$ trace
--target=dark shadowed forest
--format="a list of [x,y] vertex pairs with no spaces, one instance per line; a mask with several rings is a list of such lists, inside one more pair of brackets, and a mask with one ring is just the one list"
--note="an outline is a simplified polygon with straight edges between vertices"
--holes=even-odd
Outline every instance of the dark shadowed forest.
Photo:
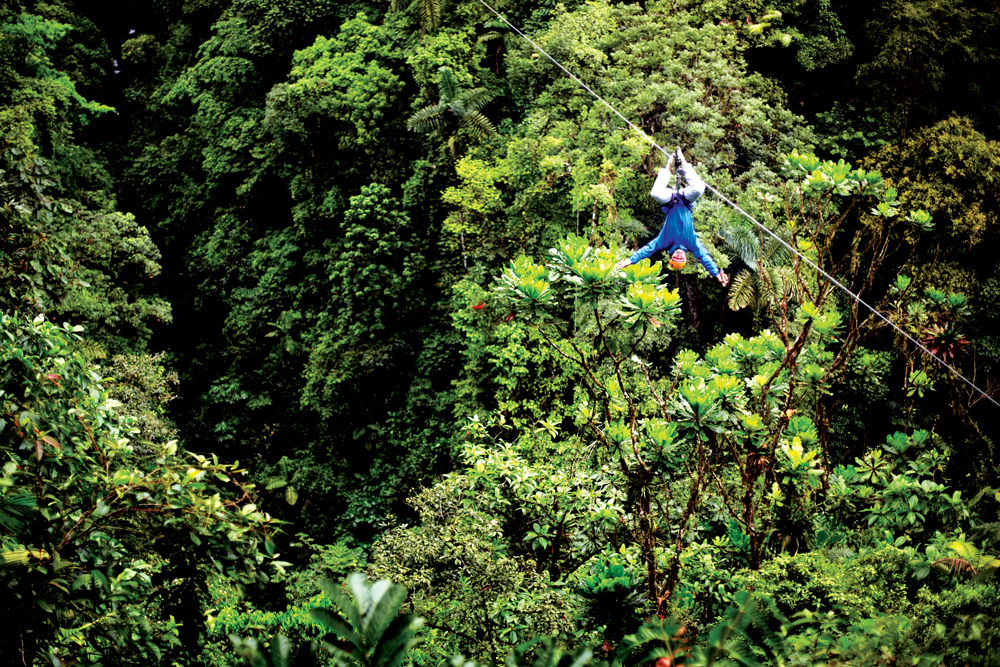
[[[0,9],[0,648],[3,664],[30,666],[337,667],[943,666],[1000,665],[1000,329],[1000,9],[985,0],[588,0],[49,0],[7,0]],[[673,268],[669,251],[628,262],[667,230],[678,200],[690,209],[687,264]],[[649,193],[667,169],[676,195],[665,206]],[[698,182],[710,187],[693,205],[675,189]]]

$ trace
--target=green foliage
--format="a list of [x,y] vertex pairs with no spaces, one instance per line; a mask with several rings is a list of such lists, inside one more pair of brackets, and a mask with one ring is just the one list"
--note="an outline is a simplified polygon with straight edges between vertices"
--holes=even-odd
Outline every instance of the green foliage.
[[616,553],[608,549],[594,560],[590,576],[582,576],[577,590],[579,594],[589,601],[588,612],[593,624],[599,627],[604,625],[604,642],[618,643],[624,635],[633,630],[639,625],[638,610],[642,608],[644,601],[639,578],[629,571],[632,566],[629,562],[623,546],[622,553]]
[[7,312],[19,309],[90,324],[94,342],[107,352],[142,351],[151,333],[151,322],[170,320],[170,305],[148,294],[144,284],[159,272],[159,252],[146,230],[131,215],[115,211],[113,198],[106,191],[109,176],[91,150],[80,146],[74,135],[93,113],[112,111],[109,107],[88,101],[79,94],[63,60],[55,61],[57,47],[67,40],[70,26],[28,13],[0,18],[0,39],[9,53],[19,56],[0,64],[0,74],[12,91],[0,99],[0,129],[7,144],[0,158],[0,217],[8,227],[0,248],[4,260],[0,269],[0,297]]
[[611,554],[609,559],[599,559],[595,565],[593,576],[582,579],[581,584],[582,594],[589,597],[600,598],[605,594],[618,595],[631,591],[634,583],[632,578],[627,572],[623,563],[621,563],[615,555]]
[[417,16],[417,21],[421,29],[421,33],[428,32],[434,32],[441,24],[442,3],[447,0],[413,0],[407,5],[406,0],[392,0],[389,7],[390,11],[397,12],[405,10]]
[[[476,497],[468,479],[453,477],[411,499],[420,516],[421,525],[413,528],[400,527],[388,532],[375,544],[370,570],[375,576],[392,578],[409,588],[409,601],[415,613],[425,617],[429,635],[428,644],[419,650],[421,664],[435,664],[457,652],[497,660],[511,648],[529,638],[547,635],[554,637],[571,637],[575,605],[566,593],[555,587],[547,573],[538,571],[533,557],[543,554],[545,549],[524,553],[509,549],[502,539],[501,512],[487,512],[472,502]],[[520,528],[526,533],[534,527],[529,523]]]
[[[265,541],[265,549],[270,556],[290,559],[294,562],[277,561],[278,571],[271,580],[271,589],[284,590],[284,600],[262,597],[221,577],[211,577],[208,583],[209,609],[206,616],[209,633],[202,656],[212,664],[227,665],[231,645],[225,637],[272,636],[271,647],[279,637],[290,642],[289,646],[298,650],[296,659],[316,662],[316,642],[324,635],[325,627],[310,614],[314,608],[335,608],[334,603],[324,592],[316,593],[316,582],[330,577],[340,580],[364,562],[359,550],[347,548],[345,544],[317,545],[307,535],[299,534],[285,553],[277,554],[274,540]],[[248,659],[260,652],[260,644],[256,638],[236,641],[237,652]],[[326,665],[331,660],[318,660]]]
[[[754,155],[752,170],[720,174],[722,187],[773,176],[777,151],[804,146],[810,135],[796,118],[770,101],[761,80],[745,72],[734,29],[702,22],[687,12],[676,12],[664,2],[646,6],[588,4],[575,9],[566,7],[533,39],[629,118],[648,131],[661,145],[686,144],[709,173],[733,163],[737,155]],[[462,184],[448,194],[449,200],[459,204],[462,241],[471,258],[513,260],[517,255],[551,247],[567,232],[634,237],[653,222],[647,196],[649,173],[657,166],[646,142],[631,129],[618,129],[604,108],[538,56],[531,47],[521,42],[507,60],[510,84],[528,112],[485,156],[474,156],[485,164],[473,174],[462,173]],[[699,219],[710,231],[721,222],[717,208]],[[469,206],[489,193],[489,207]],[[729,110],[741,109],[738,125]],[[488,183],[477,177],[486,169],[489,173]]]
[[[94,368],[75,349],[78,338],[72,327],[51,325],[40,316],[31,322],[3,315],[3,410],[4,503],[8,533],[3,536],[5,567],[1,571],[11,596],[6,649],[35,657],[47,654],[92,664],[118,653],[124,659],[155,659],[182,648],[175,621],[166,616],[177,604],[177,596],[191,595],[212,569],[245,583],[267,580],[257,548],[273,521],[251,504],[240,504],[228,498],[227,486],[246,499],[249,489],[236,482],[239,469],[202,456],[184,454],[175,440],[148,442],[136,449],[129,440],[138,430],[133,419],[118,410],[123,405],[109,396]],[[146,606],[152,595],[160,599],[160,612]],[[154,629],[149,617],[162,621]]]
[[305,534],[299,534],[289,547],[303,547],[309,558],[301,567],[285,570],[287,597],[293,602],[304,600],[314,594],[315,582],[322,579],[342,580],[351,572],[357,571],[365,565],[365,554],[360,548],[349,548],[344,540],[333,544],[315,544],[313,539]]
[[351,198],[351,208],[345,213],[343,227],[343,250],[328,257],[327,272],[340,298],[332,301],[326,310],[312,315],[316,318],[315,329],[304,338],[311,351],[306,367],[302,403],[327,416],[334,411],[334,397],[343,383],[375,366],[391,364],[391,350],[399,345],[404,332],[398,329],[398,321],[413,317],[416,305],[409,297],[414,290],[423,258],[411,245],[409,221],[404,213],[392,208],[393,198],[388,188],[374,184],[363,188],[360,194]]
[[[773,1],[749,0],[737,0],[725,2],[710,2],[690,7],[690,11],[706,14],[713,19],[720,19],[743,24],[741,35],[752,46],[759,47],[765,45],[793,52],[798,65],[806,71],[818,69],[847,59],[855,49],[844,28],[845,17],[836,5],[828,0],[806,3],[782,0]],[[771,54],[774,58],[790,59],[791,54]]]
[[[901,619],[913,583],[912,552],[893,550],[895,581],[869,563],[886,560],[884,554],[857,556],[847,576],[840,563],[847,528],[869,526],[907,533],[894,543],[928,539],[946,522],[964,522],[953,489],[925,477],[942,471],[948,456],[921,431],[898,436],[914,442],[913,459],[899,462],[877,450],[856,461],[860,469],[833,466],[830,461],[832,385],[875,362],[849,366],[857,342],[882,325],[840,308],[831,286],[787,256],[787,288],[774,291],[772,328],[749,340],[733,333],[703,354],[681,350],[668,366],[640,346],[645,335],[676,318],[656,273],[643,265],[628,275],[643,282],[628,284],[614,267],[620,251],[572,234],[551,248],[546,265],[520,255],[497,277],[495,302],[464,285],[471,313],[455,318],[470,337],[470,361],[478,365],[491,358],[481,310],[499,300],[508,320],[527,319],[531,334],[514,322],[499,324],[494,333],[524,332],[494,359],[514,366],[497,373],[499,410],[486,421],[471,416],[467,436],[484,444],[467,448],[467,470],[449,482],[483,518],[458,523],[447,539],[458,540],[462,525],[495,525],[494,549],[532,555],[549,574],[571,572],[574,558],[590,559],[604,543],[635,553],[645,581],[629,580],[645,592],[647,609],[672,609],[707,626],[739,587],[725,572],[726,565],[748,562],[754,569],[775,566],[773,579],[797,593],[810,590],[789,575],[784,559],[810,559],[807,579],[818,580],[815,599],[792,599],[785,610],[789,615],[815,604],[850,609],[851,614],[907,643],[911,626]],[[786,182],[758,199],[770,225],[815,263],[834,262],[827,270],[846,273],[855,286],[877,283],[880,261],[906,261],[907,246],[898,243],[930,228],[930,215],[915,210],[902,225],[903,204],[879,173],[793,151],[786,159]],[[835,260],[828,252],[850,209],[861,201],[869,213],[850,260]],[[546,411],[506,399],[530,387],[531,362],[543,364],[550,389],[568,381]],[[576,501],[572,478],[551,472],[546,456],[591,476],[597,505]],[[753,657],[729,640],[750,626],[735,616],[731,625],[711,639],[715,647],[749,662]],[[966,308],[963,296],[932,293],[927,298],[940,310]],[[579,575],[579,580],[623,594],[606,574]],[[560,362],[554,365],[524,342],[540,337]],[[734,232],[732,244],[750,257],[760,238],[741,244]],[[836,518],[825,522],[816,512],[827,501]],[[832,635],[868,631],[838,628]],[[711,662],[722,654],[707,652],[701,658]],[[768,560],[781,551],[798,555]]]
[[[221,633],[280,635],[237,642],[238,653],[255,665],[383,662],[370,641],[404,603],[428,619],[428,642],[413,649],[407,624],[389,662],[466,664],[455,653],[512,665],[583,667],[595,652],[616,664],[970,663],[994,647],[996,534],[991,427],[950,379],[775,241],[742,224],[711,195],[698,203],[697,232],[733,275],[729,294],[651,262],[614,267],[663,220],[645,196],[660,159],[646,142],[476,3],[389,3],[239,0],[149,3],[122,49],[122,76],[111,79],[105,35],[118,32],[105,12],[78,5],[96,24],[56,1],[0,9],[0,196],[0,299],[18,337],[36,342],[23,374],[12,351],[4,393],[10,466],[0,489],[0,525],[16,630],[34,622],[32,658],[55,646],[66,661],[177,664],[227,661]],[[993,145],[971,128],[995,115],[988,86],[996,12],[979,2],[876,2],[863,17],[827,0],[591,3],[546,1],[497,7],[661,145],[682,144],[708,181],[947,360],[982,378],[993,363]],[[389,529],[373,547],[371,572],[407,583],[409,600],[387,582],[314,597],[310,583],[364,566],[366,542]],[[262,508],[253,507],[235,468],[177,453],[178,428],[197,450],[251,463]],[[157,321],[170,322],[170,306],[150,291],[153,284],[176,304],[180,325],[155,341],[170,348],[170,357],[143,356]],[[264,509],[297,523],[281,562]],[[814,112],[844,94],[813,133],[787,106]],[[330,653],[317,653],[314,608],[333,628]],[[974,109],[976,117],[917,127],[946,108]],[[71,320],[70,332],[24,321],[38,313]],[[120,124],[100,103],[123,82]],[[827,65],[852,75],[861,62],[859,81],[847,94]],[[856,170],[846,158],[877,147],[875,159]],[[739,592],[749,578],[778,605]],[[92,333],[86,342],[69,336],[77,323]],[[836,162],[808,153],[816,141]]]
[[747,266],[733,275],[728,300],[729,307],[734,310],[750,307],[753,311],[756,327],[761,328],[763,312],[767,312],[771,318],[775,317],[774,307],[789,300],[795,301],[796,280],[792,266],[792,253],[786,248],[787,239],[777,239],[744,222],[732,223],[719,232],[729,248]]
[[5,47],[23,52],[25,70],[24,74],[35,79],[31,84],[23,79],[18,83],[30,85],[18,91],[19,102],[25,102],[39,110],[46,110],[51,116],[56,114],[55,104],[69,104],[71,100],[84,110],[93,113],[114,112],[112,108],[86,99],[81,96],[69,74],[53,64],[48,54],[64,37],[71,26],[30,13],[23,13],[18,16],[5,15],[0,26],[0,41]]
[[[880,170],[891,185],[899,190],[900,198],[912,206],[924,209],[938,222],[937,233],[951,242],[975,247],[991,238],[987,221],[993,214],[991,193],[1000,163],[1000,148],[974,129],[968,119],[953,117],[916,132],[901,145],[887,146],[872,156],[868,163]],[[935,286],[942,288],[947,286],[939,281]],[[968,268],[975,268],[974,261]]]
[[831,109],[817,114],[815,122],[818,135],[817,146],[837,159],[848,159],[852,156],[866,155],[889,144],[893,136],[893,126],[889,118],[889,114],[881,109],[861,108],[851,103],[835,101]]
[[974,67],[975,63],[996,57],[983,49],[977,38],[986,39],[997,27],[996,18],[988,7],[975,2],[958,2],[945,5],[924,1],[889,0],[878,4],[877,10],[865,26],[867,37],[875,47],[871,59],[858,67],[857,76],[867,87],[875,101],[892,111],[901,139],[905,139],[909,130],[917,128],[910,117],[938,119],[941,112],[949,113],[955,106],[944,105],[939,110],[937,101],[945,97],[927,93],[940,90],[947,85],[952,74],[965,80],[972,72],[961,72],[962,68]]
[[790,617],[796,613],[807,610],[822,613],[835,611],[867,617],[877,613],[901,613],[905,611],[909,594],[908,584],[909,568],[906,553],[895,547],[884,545],[875,549],[854,553],[850,550],[814,551],[792,555],[780,553],[767,562],[757,571],[742,571],[735,579],[736,584],[772,598],[781,612]]
[[215,609],[216,613],[208,617],[208,627],[212,634],[226,636],[233,634],[241,634],[251,629],[285,633],[315,639],[321,636],[324,627],[312,614],[313,609],[331,608],[332,602],[325,594],[314,595],[299,605],[280,612],[268,612],[255,609],[241,610],[235,600],[228,600],[217,592],[218,588],[229,586],[228,582],[215,582],[208,585],[214,604],[226,601],[230,603]]
[[391,110],[402,85],[400,78],[386,61],[394,56],[392,42],[386,28],[368,23],[364,14],[342,24],[338,36],[330,39],[321,36],[309,47],[295,52],[287,84],[280,84],[268,94],[268,124],[273,128],[308,135],[309,120],[347,125],[337,133],[341,150],[360,148],[375,154],[375,145],[384,135],[386,123],[392,120]]
[[[412,649],[423,640],[419,633],[423,619],[412,615],[399,613],[407,593],[405,588],[386,580],[371,584],[363,573],[355,572],[345,582],[352,596],[344,595],[341,585],[329,580],[320,581],[321,593],[313,598],[307,608],[312,627],[327,631],[322,641],[322,647],[332,654],[332,664],[339,666],[394,667],[409,657]],[[238,654],[251,664],[272,667],[317,664],[316,641],[301,646],[293,662],[291,641],[283,633],[272,636],[270,653],[264,650],[260,641],[255,638],[243,639],[235,632],[229,635]],[[302,618],[303,609],[295,610],[298,620]],[[290,622],[284,629],[294,628],[297,622]]]
[[[192,61],[143,103],[151,114],[167,113],[174,120],[156,125],[130,170],[130,178],[143,186],[143,205],[155,219],[176,263],[167,292],[184,312],[212,312],[211,321],[172,341],[188,397],[199,397],[179,405],[179,421],[190,424],[206,449],[228,448],[232,458],[251,459],[267,498],[281,501],[269,509],[335,537],[349,533],[367,541],[415,480],[440,468],[450,451],[440,427],[448,406],[433,399],[449,385],[433,375],[447,357],[439,326],[440,310],[430,306],[437,294],[427,275],[430,228],[423,206],[406,203],[423,185],[404,188],[413,141],[397,111],[406,83],[400,46],[405,38],[390,25],[379,25],[356,13],[321,37],[308,31],[348,9],[304,1],[280,7],[241,1],[218,21]],[[411,430],[413,414],[427,426]],[[358,482],[358,470],[367,471],[368,482]],[[324,149],[333,136],[338,150]],[[302,24],[289,12],[300,9]]]
[[[117,355],[102,364],[102,374],[108,386],[109,397],[120,402],[124,411],[132,417],[134,430],[133,439],[136,445],[152,447],[154,443],[177,439],[177,431],[168,414],[169,403],[176,398],[175,391],[179,380],[177,374],[162,365],[162,355]],[[82,347],[85,356],[90,348]]]

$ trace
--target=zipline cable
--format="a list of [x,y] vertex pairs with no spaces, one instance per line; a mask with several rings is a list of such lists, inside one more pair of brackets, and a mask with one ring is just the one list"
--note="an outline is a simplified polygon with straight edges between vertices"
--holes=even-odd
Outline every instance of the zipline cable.
[[[908,333],[858,296],[828,273],[797,250],[712,186],[706,182],[706,187],[722,200],[749,220],[760,229],[773,238],[843,291],[849,295],[859,304],[897,331],[918,348],[934,359],[942,366],[950,371],[983,397],[998,407],[1000,403],[984,391]],[[671,154],[659,145],[640,128],[635,125],[591,88],[492,7],[483,0],[478,0],[482,5],[502,21],[573,80],[592,95],[608,109],[622,120],[655,148],[669,158]]]

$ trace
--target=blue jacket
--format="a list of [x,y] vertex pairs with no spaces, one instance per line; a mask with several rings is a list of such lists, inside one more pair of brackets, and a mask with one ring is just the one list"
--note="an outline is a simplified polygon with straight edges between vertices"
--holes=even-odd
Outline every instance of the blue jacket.
[[[663,225],[658,235],[630,257],[630,262],[634,264],[660,251],[666,251],[671,255],[678,247],[692,253],[703,265],[712,277],[716,277],[720,271],[695,232],[691,208],[707,187],[690,165],[684,162],[680,167],[688,186],[679,190],[679,196],[683,198],[688,205],[678,203],[669,208]],[[665,168],[660,170],[650,194],[652,198],[662,204],[668,203],[675,193],[669,186],[670,172]]]

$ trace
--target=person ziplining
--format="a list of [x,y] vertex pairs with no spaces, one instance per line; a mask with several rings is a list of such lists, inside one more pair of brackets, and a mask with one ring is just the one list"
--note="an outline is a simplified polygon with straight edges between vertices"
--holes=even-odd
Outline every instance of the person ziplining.
[[[702,264],[711,276],[715,278],[725,287],[728,283],[728,276],[719,269],[697,235],[694,226],[692,210],[695,203],[705,191],[706,185],[678,148],[676,155],[680,160],[679,172],[676,176],[678,187],[672,190],[670,186],[671,171],[675,161],[675,155],[671,155],[666,166],[660,169],[649,196],[664,206],[660,209],[667,215],[658,235],[628,258],[618,263],[615,267],[620,269],[650,257],[660,251],[669,251],[669,267],[679,271],[686,263],[686,254],[689,250]],[[679,188],[679,180],[682,173],[686,184],[684,188]]]
[[[682,157],[682,168],[691,188],[694,178],[700,187],[694,199],[698,198],[707,189],[749,221],[761,231],[783,246],[801,262],[815,271],[877,317],[890,326],[924,353],[931,357],[982,396],[999,408],[1000,403],[946,362],[897,324],[863,300],[839,281],[773,231],[769,229],[718,190],[702,181]],[[667,156],[667,151],[657,143],[624,115],[501,14],[483,0],[477,0],[488,10],[591,95],[653,147]],[[690,208],[692,200],[687,207],[681,206],[673,208],[687,209],[686,224],[678,228],[682,234],[690,230],[688,241],[707,270],[725,286],[728,282],[728,276],[717,268],[695,233]],[[670,242],[673,233],[669,228],[670,218],[668,209],[668,216],[660,233],[656,238],[629,258],[615,265],[620,269],[657,251],[657,241],[662,241],[658,249],[673,248],[672,257],[677,254],[676,250],[689,247],[681,241]],[[674,157],[670,155],[665,176],[662,168],[652,190],[661,195],[668,191],[669,176]],[[638,256],[651,245],[647,255]],[[662,179],[663,187],[657,188]],[[687,259],[678,254],[679,259]]]

